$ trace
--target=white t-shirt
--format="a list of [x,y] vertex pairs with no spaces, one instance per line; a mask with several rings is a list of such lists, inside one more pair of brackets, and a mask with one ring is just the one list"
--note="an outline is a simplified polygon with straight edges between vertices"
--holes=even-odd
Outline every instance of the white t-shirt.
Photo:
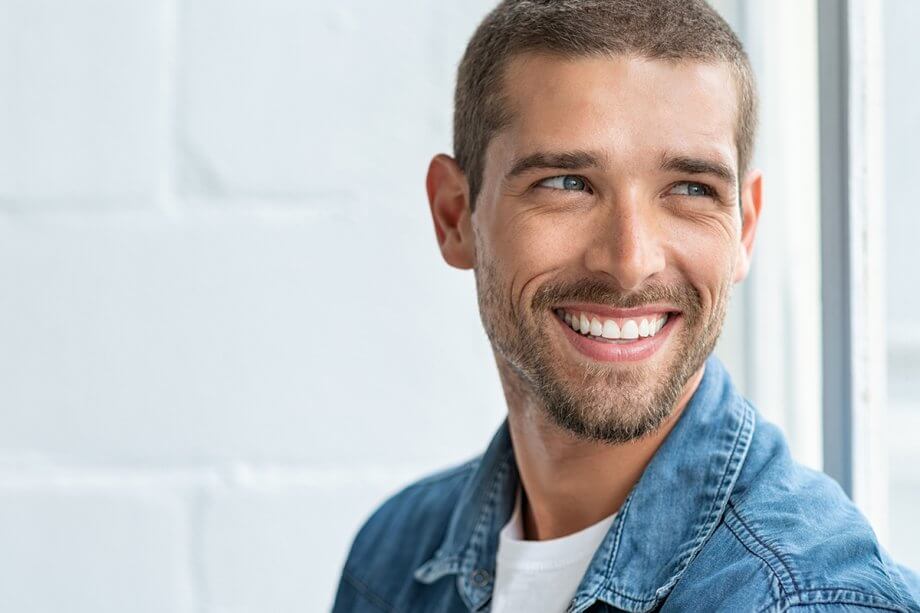
[[492,596],[491,613],[502,613],[526,611],[530,613],[562,613],[566,611],[597,549],[604,538],[616,515],[612,515],[576,533],[561,538],[539,541],[523,541],[523,524],[521,510],[521,494],[519,490],[513,514],[500,533],[496,564],[495,581]]

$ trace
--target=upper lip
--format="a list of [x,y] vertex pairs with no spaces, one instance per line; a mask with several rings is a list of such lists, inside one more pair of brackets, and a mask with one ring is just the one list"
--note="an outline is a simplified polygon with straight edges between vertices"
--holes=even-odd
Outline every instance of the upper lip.
[[616,308],[601,304],[585,303],[566,303],[555,306],[557,308],[572,311],[577,311],[590,313],[610,318],[632,318],[655,314],[680,312],[673,305],[659,304],[653,304],[630,308]]

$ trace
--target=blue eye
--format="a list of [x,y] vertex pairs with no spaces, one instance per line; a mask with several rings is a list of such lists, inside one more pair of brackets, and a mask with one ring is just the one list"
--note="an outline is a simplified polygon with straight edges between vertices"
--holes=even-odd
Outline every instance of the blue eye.
[[692,182],[683,182],[674,185],[668,193],[672,195],[697,196],[710,197],[714,196],[713,189],[704,184]]
[[544,179],[537,184],[540,186],[555,189],[570,191],[585,191],[588,189],[587,182],[583,178],[572,175],[563,175]]

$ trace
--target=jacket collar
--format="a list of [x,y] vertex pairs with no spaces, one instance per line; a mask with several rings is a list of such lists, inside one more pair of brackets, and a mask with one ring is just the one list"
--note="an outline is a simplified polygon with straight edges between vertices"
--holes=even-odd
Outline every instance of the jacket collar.
[[[644,612],[652,609],[666,597],[720,521],[747,453],[753,434],[755,417],[753,408],[737,393],[719,359],[710,356],[698,389],[622,506],[587,571],[569,608],[571,612],[583,611],[599,600],[626,611]],[[500,427],[466,486],[452,515],[445,539],[432,558],[416,570],[415,579],[428,584],[448,574],[456,574],[459,594],[471,611],[482,607],[491,596],[498,533],[511,514],[518,481],[507,423]]]

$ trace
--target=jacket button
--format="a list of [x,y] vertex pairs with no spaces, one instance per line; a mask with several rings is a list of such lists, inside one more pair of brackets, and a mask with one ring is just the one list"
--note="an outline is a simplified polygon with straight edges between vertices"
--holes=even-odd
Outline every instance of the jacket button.
[[476,569],[471,576],[471,580],[474,586],[482,588],[489,584],[491,580],[491,574],[487,570],[481,569]]

